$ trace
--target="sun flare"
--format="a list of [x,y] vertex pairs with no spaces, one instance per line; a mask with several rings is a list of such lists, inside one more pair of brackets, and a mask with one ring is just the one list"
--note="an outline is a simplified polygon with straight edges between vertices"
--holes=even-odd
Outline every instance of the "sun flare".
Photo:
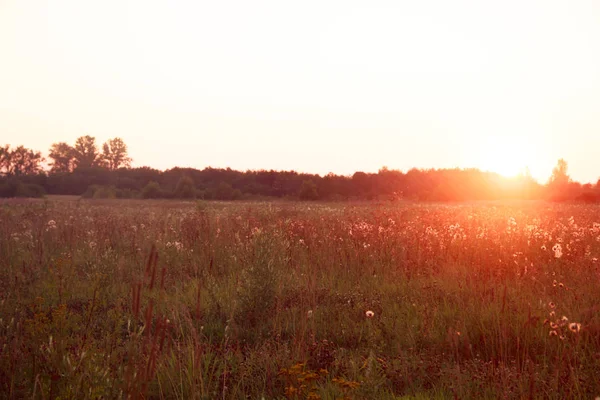
[[531,170],[536,169],[537,165],[534,152],[530,146],[526,141],[513,138],[490,138],[485,141],[480,152],[481,156],[480,165],[481,169],[486,170],[500,174],[506,177],[513,177]]

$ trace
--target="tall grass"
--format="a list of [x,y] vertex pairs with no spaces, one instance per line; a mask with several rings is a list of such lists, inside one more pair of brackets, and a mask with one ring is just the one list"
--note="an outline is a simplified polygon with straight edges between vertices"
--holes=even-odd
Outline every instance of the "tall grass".
[[4,398],[175,398],[179,399],[252,398],[590,398],[600,395],[600,207],[535,203],[496,203],[441,205],[398,203],[375,204],[219,203],[116,201],[35,201],[13,200],[0,204],[0,396]]

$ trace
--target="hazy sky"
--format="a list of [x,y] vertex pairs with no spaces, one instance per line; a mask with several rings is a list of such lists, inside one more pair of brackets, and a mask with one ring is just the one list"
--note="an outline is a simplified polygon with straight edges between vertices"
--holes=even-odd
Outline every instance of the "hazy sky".
[[527,164],[536,178],[545,181],[558,157],[567,159],[574,179],[595,182],[600,175],[600,1],[446,1],[305,1],[59,0],[0,0],[0,144],[24,145],[46,152],[54,141],[74,142],[77,137],[89,133],[100,142],[116,136],[124,139],[137,166],[147,165],[162,169],[178,166],[248,169],[293,169],[305,172],[350,174],[357,170],[376,171],[382,166],[405,170],[412,167],[474,167],[512,174]]

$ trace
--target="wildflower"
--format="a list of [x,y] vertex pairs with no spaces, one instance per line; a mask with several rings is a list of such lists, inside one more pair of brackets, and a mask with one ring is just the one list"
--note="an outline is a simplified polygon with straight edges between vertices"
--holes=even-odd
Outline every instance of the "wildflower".
[[559,283],[559,287],[562,288],[564,287],[564,285],[561,281],[561,283]]
[[554,253],[555,258],[561,258],[563,254],[562,250],[562,246],[558,243],[554,245],[552,249]]
[[579,323],[570,323],[569,325],[569,329],[573,332],[578,334],[581,329],[581,324]]
[[552,330],[549,332],[549,336],[556,336],[559,334],[554,330]]
[[566,316],[562,316],[561,321],[562,323],[566,323],[568,322],[568,318]]
[[550,325],[551,329],[557,329],[559,327],[558,324],[557,324],[554,322],[550,322]]
[[311,319],[309,318],[311,318],[313,314],[313,310],[308,310],[307,314],[307,318]]
[[374,312],[370,310],[367,310],[365,314],[367,318],[373,318],[374,316]]
[[545,251],[546,250],[546,246],[544,245],[542,245],[541,248],[541,250]]
[[177,251],[181,251],[183,249],[183,245],[181,242],[175,241],[173,242],[167,242],[166,245],[167,248],[174,247]]
[[551,309],[554,309],[556,306],[554,302],[549,302],[548,305]]
[[551,316],[549,317],[554,317],[556,315],[555,312],[556,311],[551,311],[549,315]]
[[54,229],[56,228],[56,222],[54,220],[50,220],[49,222],[48,220],[47,226],[47,230]]

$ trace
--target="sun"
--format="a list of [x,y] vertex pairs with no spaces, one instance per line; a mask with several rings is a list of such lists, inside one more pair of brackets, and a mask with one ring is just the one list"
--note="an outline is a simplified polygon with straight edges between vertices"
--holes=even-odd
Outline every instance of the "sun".
[[535,155],[528,143],[524,140],[516,138],[504,138],[495,137],[486,139],[480,150],[480,170],[495,172],[506,177],[514,177],[533,167],[535,163]]

